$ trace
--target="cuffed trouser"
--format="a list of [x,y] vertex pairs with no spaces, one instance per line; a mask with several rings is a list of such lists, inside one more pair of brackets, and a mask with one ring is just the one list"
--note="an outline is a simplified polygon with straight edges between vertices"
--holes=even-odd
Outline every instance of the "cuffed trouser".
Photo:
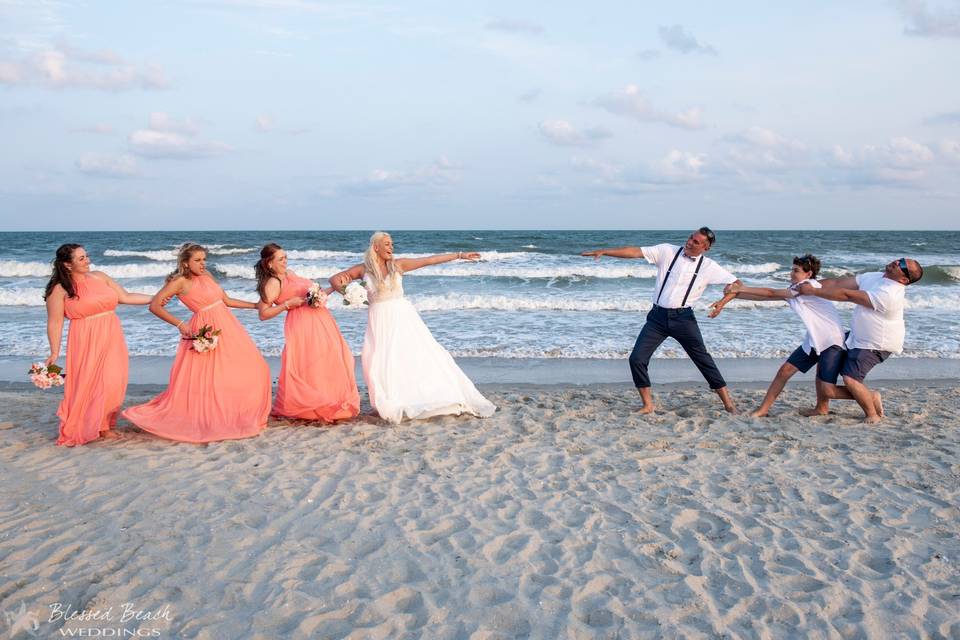
[[647,320],[638,337],[629,359],[630,366],[635,386],[639,388],[651,387],[647,368],[652,355],[665,339],[671,337],[677,340],[705,378],[711,389],[719,389],[727,386],[711,355],[707,352],[697,321],[691,308],[670,309],[654,306],[647,316]]

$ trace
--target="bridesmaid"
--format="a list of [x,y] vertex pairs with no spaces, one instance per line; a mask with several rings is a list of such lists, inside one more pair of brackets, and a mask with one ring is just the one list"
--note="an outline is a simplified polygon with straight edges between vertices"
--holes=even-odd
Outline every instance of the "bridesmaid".
[[126,392],[128,376],[128,353],[119,319],[114,311],[118,304],[148,304],[151,296],[128,292],[103,272],[90,270],[90,260],[84,248],[78,244],[64,244],[57,249],[52,274],[44,293],[47,311],[47,329],[50,352],[45,365],[53,364],[60,355],[64,317],[69,318],[64,396],[57,412],[60,422],[57,444],[67,446],[81,445],[97,439],[115,426],[118,413]]
[[[354,373],[355,365],[351,350],[342,336],[333,316],[326,307],[313,308],[306,304],[307,292],[314,283],[288,270],[286,253],[278,244],[270,243],[262,248],[259,261],[255,265],[257,288],[261,301],[258,305],[260,320],[269,320],[287,311],[284,326],[285,345],[281,357],[281,370],[272,414],[279,416],[330,423],[352,418],[359,414],[360,401]],[[323,292],[332,293],[332,288]]]
[[[179,330],[182,338],[171,370],[168,389],[147,403],[128,408],[121,414],[141,429],[162,437],[183,442],[200,443],[257,436],[266,426],[271,403],[271,385],[269,367],[242,325],[227,307],[253,309],[256,304],[230,298],[205,270],[207,250],[200,245],[187,243],[179,250],[177,270],[168,276],[167,282],[150,302],[150,311]],[[190,338],[206,324],[221,332],[218,346],[211,351],[200,353],[193,350]],[[195,313],[189,320],[180,320],[164,308],[164,303],[174,296]]]

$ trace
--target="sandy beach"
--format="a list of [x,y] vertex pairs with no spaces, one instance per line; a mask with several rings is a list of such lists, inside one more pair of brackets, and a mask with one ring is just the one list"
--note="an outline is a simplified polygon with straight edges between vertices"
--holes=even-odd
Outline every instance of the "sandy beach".
[[[359,420],[331,428],[276,422],[259,438],[200,446],[166,442],[121,423],[116,437],[73,449],[55,447],[57,395],[8,384],[0,392],[2,407],[0,530],[0,610],[12,638],[87,636],[191,638],[783,638],[960,638],[960,390],[954,380],[883,389],[888,417],[881,426],[863,426],[854,404],[836,404],[832,415],[809,420],[795,414],[810,398],[807,386],[789,386],[771,419],[730,417],[691,384],[657,387],[663,410],[655,416],[637,416],[635,392],[626,385],[481,387],[501,409],[492,419],[444,418],[390,428],[367,411]],[[738,388],[736,397],[744,408],[760,401],[762,386]],[[128,394],[127,405],[145,400],[159,388],[135,385]]]

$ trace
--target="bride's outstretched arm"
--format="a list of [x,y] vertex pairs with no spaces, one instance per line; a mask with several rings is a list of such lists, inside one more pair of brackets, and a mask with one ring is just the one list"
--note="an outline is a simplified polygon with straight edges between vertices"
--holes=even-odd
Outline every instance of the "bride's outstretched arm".
[[480,259],[480,253],[476,252],[458,252],[456,253],[441,254],[420,258],[413,258],[397,259],[396,263],[404,273],[427,266],[449,262],[462,259],[467,260],[472,262]]
[[365,272],[364,264],[359,264],[351,267],[330,277],[329,282],[334,290],[342,292],[347,285],[353,280],[362,279]]

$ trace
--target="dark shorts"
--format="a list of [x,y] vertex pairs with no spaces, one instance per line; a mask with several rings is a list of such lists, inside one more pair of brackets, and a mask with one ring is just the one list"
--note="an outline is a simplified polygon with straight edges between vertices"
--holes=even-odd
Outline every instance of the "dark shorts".
[[862,383],[870,370],[887,359],[892,354],[886,351],[863,349],[851,349],[846,352],[846,357],[842,368],[840,374],[845,377],[850,377],[857,381]]
[[841,347],[834,345],[825,350],[822,354],[818,354],[814,348],[808,355],[800,346],[789,356],[787,362],[804,374],[817,364],[816,378],[835,385],[844,362],[844,352]]

